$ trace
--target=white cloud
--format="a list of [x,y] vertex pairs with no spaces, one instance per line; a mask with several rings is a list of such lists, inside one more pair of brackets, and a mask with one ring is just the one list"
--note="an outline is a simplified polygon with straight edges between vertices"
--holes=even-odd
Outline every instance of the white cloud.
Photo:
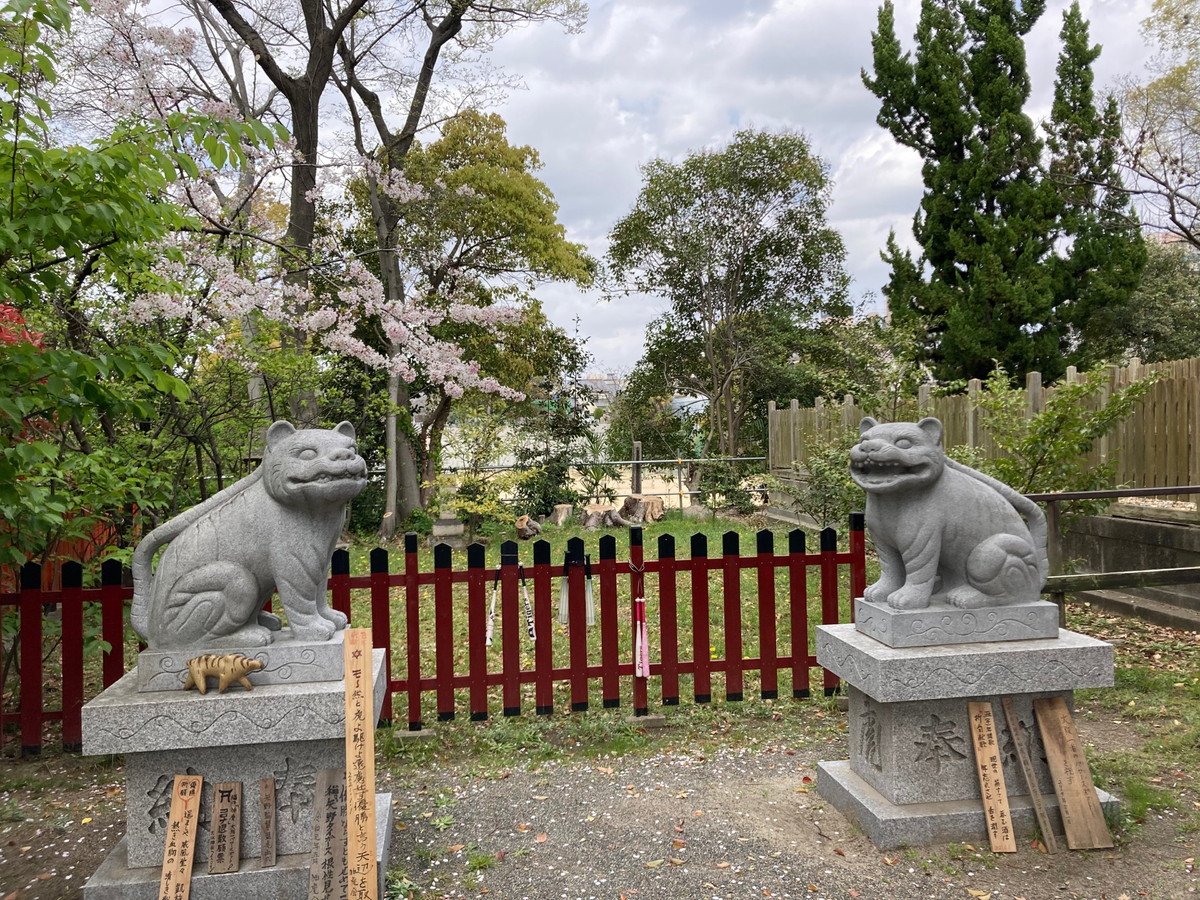
[[[843,233],[856,294],[878,293],[888,274],[878,255],[891,228],[905,245],[921,193],[919,162],[912,152],[897,146],[875,122],[878,101],[862,86],[859,70],[870,65],[870,34],[876,23],[877,0],[594,0],[588,25],[581,34],[567,35],[551,26],[524,28],[505,38],[494,53],[496,63],[525,79],[529,90],[513,94],[499,112],[508,121],[510,141],[536,146],[545,165],[541,175],[556,196],[569,236],[601,257],[612,225],[630,209],[642,182],[638,167],[657,156],[680,159],[691,150],[726,143],[740,127],[802,131],[829,165],[835,183],[830,220]],[[600,303],[595,296],[558,286],[538,291],[550,316],[560,326],[572,329],[575,316],[601,368],[627,369],[640,357],[645,326],[666,304],[646,298]],[[1140,71],[1146,52],[1137,28],[1152,0],[1082,0],[1093,41],[1105,46],[1097,67],[1097,87],[1111,85],[1119,75]],[[1065,0],[1053,0],[1027,42],[1034,93],[1030,111],[1036,118],[1048,112]],[[897,35],[910,47],[919,0],[896,0]]]

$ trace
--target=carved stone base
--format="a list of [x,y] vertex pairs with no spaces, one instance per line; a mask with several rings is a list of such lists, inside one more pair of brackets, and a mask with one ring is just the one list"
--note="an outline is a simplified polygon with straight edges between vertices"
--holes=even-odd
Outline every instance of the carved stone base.
[[[191,900],[263,900],[267,898],[306,898],[309,894],[309,871],[313,854],[306,852],[278,856],[274,867],[260,868],[258,859],[243,858],[238,873],[208,875],[205,864],[194,864],[190,892]],[[158,863],[151,867],[130,867],[126,840],[122,839],[83,888],[83,900],[155,900],[158,896],[160,869]],[[384,898],[387,864],[394,825],[391,793],[376,794],[376,857],[379,875],[379,897]]]
[[[1031,704],[1038,697],[1061,696],[1070,704],[1074,688],[1111,686],[1114,680],[1112,646],[1084,635],[1059,630],[1059,638],[896,649],[864,635],[851,624],[817,628],[817,661],[843,678],[849,689],[849,761],[821,764],[817,790],[837,809],[860,826],[880,847],[987,839],[966,703],[978,699],[992,702],[1006,788],[1010,798],[1028,795],[1029,790],[1017,765],[1015,744],[999,700],[1011,697],[1027,740],[1038,786],[1049,802],[1055,795]],[[1027,800],[1014,802],[1013,821],[1018,833],[1031,831],[1035,824]],[[1104,803],[1117,803],[1105,794]]]
[[[187,661],[208,652],[219,655],[238,654],[264,662],[264,669],[249,674],[249,680],[255,685],[340,681],[344,679],[343,662],[344,631],[338,631],[329,641],[301,641],[294,639],[290,628],[284,628],[275,634],[275,640],[268,647],[225,648],[217,650],[189,649],[160,651],[146,650],[139,654],[137,669],[137,689],[143,693],[181,689],[187,674]],[[228,688],[229,692],[245,690],[236,682]],[[215,691],[215,685],[210,682],[209,691]]]
[[1059,610],[1056,604],[1042,600],[967,610],[939,602],[918,610],[903,610],[857,598],[855,602],[855,626],[858,631],[893,648],[903,648],[1005,641],[1018,641],[1056,638],[1058,634]]
[[[818,764],[817,788],[822,797],[858,826],[879,849],[888,849],[954,842],[987,842],[987,826],[982,804],[977,800],[968,800],[898,804],[892,803],[858,775],[849,761],[823,761]],[[1027,794],[1012,794],[1009,798],[1011,818],[1016,833],[1028,835],[1035,831],[1037,824],[1032,802]],[[1056,834],[1063,834],[1058,799],[1051,793],[1042,798]],[[1119,800],[1097,787],[1097,795],[1106,816],[1111,819],[1119,814]]]
[[[238,781],[244,785],[242,858],[259,857],[258,780],[271,776],[275,782],[277,853],[303,853],[312,847],[313,794],[319,769],[345,767],[345,710],[343,681],[262,685],[249,692],[237,686],[221,696],[211,689],[205,696],[193,691],[138,692],[136,673],[130,672],[82,709],[84,754],[126,754],[126,862],[135,868],[161,866],[171,783],[176,774],[197,774],[205,778],[197,839],[197,860],[207,860],[212,783]],[[385,672],[385,650],[373,650],[373,685],[376,721],[382,704]]]

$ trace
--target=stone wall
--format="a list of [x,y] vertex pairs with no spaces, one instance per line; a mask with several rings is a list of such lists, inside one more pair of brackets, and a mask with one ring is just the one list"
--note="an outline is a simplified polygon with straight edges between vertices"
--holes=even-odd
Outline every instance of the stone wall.
[[[1156,522],[1112,516],[1095,516],[1077,518],[1069,524],[1063,547],[1064,561],[1075,561],[1074,572],[1110,572],[1200,566],[1200,526]],[[1126,589],[1126,593],[1200,613],[1200,583],[1152,588]]]

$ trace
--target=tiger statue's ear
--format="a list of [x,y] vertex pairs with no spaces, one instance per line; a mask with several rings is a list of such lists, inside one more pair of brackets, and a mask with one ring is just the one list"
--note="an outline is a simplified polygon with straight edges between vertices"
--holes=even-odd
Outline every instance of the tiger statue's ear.
[[333,430],[351,440],[355,439],[356,435],[354,427],[349,421],[341,421]]
[[289,422],[280,420],[275,422],[267,429],[266,436],[266,442],[268,450],[274,448],[278,443],[296,432],[295,427]]
[[865,434],[869,429],[874,427],[879,423],[873,417],[867,416],[862,419],[859,426],[860,432],[860,436]]
[[943,433],[943,426],[939,419],[931,417],[924,417],[917,424],[919,428],[927,434],[934,443],[940,445],[942,441]]

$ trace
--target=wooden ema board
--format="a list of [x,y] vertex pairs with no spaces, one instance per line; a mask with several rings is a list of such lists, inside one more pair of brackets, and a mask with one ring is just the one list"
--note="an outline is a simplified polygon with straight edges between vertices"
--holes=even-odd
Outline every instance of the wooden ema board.
[[213,807],[211,811],[210,842],[208,865],[208,872],[214,874],[237,872],[240,866],[240,846],[242,795],[242,784],[238,782],[213,783]]
[[1038,783],[1029,754],[1026,734],[1010,697],[1003,697],[1002,706],[1016,753],[1018,765],[1028,790],[1041,833],[1043,843],[1049,853],[1057,853],[1059,847]]
[[1069,710],[1063,697],[1034,699],[1034,709],[1059,803],[1067,844],[1070,849],[1096,849],[1114,847],[1113,842],[1103,815],[1080,740]]
[[187,900],[190,893],[192,866],[195,853],[195,837],[198,824],[203,777],[180,775],[175,777],[172,789],[162,870],[158,894],[159,900]]
[[314,828],[313,861],[310,867],[308,900],[347,900],[349,876],[347,865],[346,798],[345,769],[325,769],[318,772],[314,792],[313,818]]
[[990,845],[993,852],[1016,852],[1017,848],[1012,823],[1000,752],[991,703],[986,701],[974,701],[968,703],[972,737],[985,817]]
[[347,629],[345,633],[344,658],[346,721],[345,745],[346,749],[347,847],[349,878],[348,900],[379,900],[376,852],[374,720],[371,635],[369,629]]
[[276,863],[277,848],[276,789],[274,777],[260,779],[259,788],[260,818],[260,868],[266,868],[273,867]]

